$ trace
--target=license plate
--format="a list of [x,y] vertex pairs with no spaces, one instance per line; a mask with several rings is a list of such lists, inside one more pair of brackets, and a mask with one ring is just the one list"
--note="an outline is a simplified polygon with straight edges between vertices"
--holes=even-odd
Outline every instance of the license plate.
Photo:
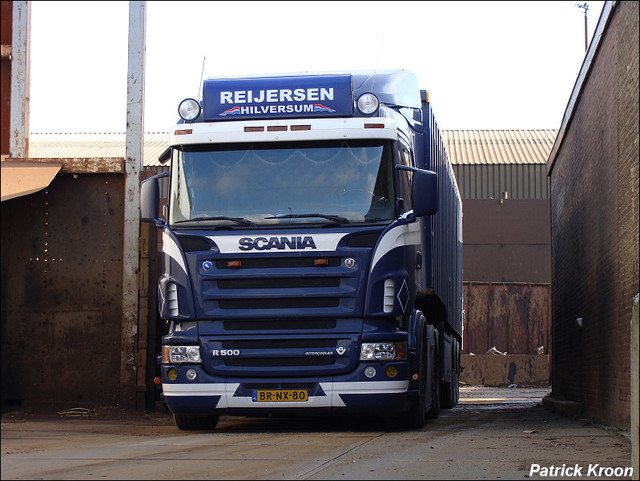
[[252,398],[253,402],[303,402],[308,400],[308,390],[259,390],[253,391]]

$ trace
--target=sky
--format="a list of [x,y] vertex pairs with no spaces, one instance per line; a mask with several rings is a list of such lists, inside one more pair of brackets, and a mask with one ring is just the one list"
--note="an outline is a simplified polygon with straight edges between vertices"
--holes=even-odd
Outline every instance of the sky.
[[[416,1],[254,2],[153,1],[147,1],[144,131],[167,132],[178,119],[177,108],[181,99],[200,96],[201,78],[299,72],[405,69],[415,72],[421,89],[427,89],[440,129],[558,129],[585,55],[584,12],[575,1],[421,2]],[[61,132],[126,132],[126,107],[129,3],[125,1],[103,2],[33,1],[31,15],[30,133]],[[588,38],[590,43],[604,2],[588,2]]]

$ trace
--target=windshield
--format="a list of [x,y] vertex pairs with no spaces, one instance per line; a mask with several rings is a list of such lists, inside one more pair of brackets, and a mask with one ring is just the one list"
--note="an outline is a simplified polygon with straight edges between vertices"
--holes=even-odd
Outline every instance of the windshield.
[[174,154],[171,187],[169,224],[200,226],[204,224],[231,226],[292,224],[307,223],[337,224],[388,221],[394,218],[394,202],[391,142],[371,140],[341,141],[267,144],[260,143],[184,146]]

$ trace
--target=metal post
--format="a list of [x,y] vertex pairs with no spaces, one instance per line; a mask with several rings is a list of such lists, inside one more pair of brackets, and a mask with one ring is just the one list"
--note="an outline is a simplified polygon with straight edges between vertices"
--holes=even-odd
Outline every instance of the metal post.
[[588,21],[588,17],[587,13],[588,9],[588,5],[585,3],[584,13],[585,33],[585,53],[588,49],[588,27],[587,25]]
[[575,4],[576,7],[583,9],[584,13],[584,17],[585,27],[584,31],[585,39],[585,53],[588,49],[588,39],[587,18],[587,12],[589,8],[589,6],[586,2],[582,4]]
[[13,8],[12,31],[11,72],[10,137],[9,149],[10,157],[15,158],[28,158],[29,119],[30,73],[30,57],[29,53],[31,8],[31,1],[13,1]]
[[143,142],[143,132],[145,53],[146,1],[129,1],[129,36],[127,90],[127,118],[125,176],[123,262],[123,305],[121,349],[120,403],[123,408],[136,409],[137,388],[138,326],[139,303],[138,290],[140,220],[139,222],[139,195],[140,173],[142,166]]

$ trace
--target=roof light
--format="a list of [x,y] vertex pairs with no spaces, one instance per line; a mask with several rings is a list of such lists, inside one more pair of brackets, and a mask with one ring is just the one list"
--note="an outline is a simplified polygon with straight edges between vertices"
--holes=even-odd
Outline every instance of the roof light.
[[377,128],[378,129],[382,129],[386,126],[382,123],[365,123],[364,126],[365,129]]
[[[188,135],[193,133],[193,130],[191,129],[180,129],[182,130],[177,130],[173,133],[176,135]],[[168,160],[168,159],[169,158],[165,159]]]
[[270,132],[275,131],[287,131],[288,126],[268,126],[266,130]]
[[290,131],[302,131],[311,130],[311,125],[305,124],[303,125],[291,125],[290,129],[292,130]]
[[264,126],[245,126],[244,128],[244,132],[263,132],[264,130]]
[[379,101],[377,97],[372,93],[365,93],[358,98],[357,105],[360,112],[366,115],[370,115],[377,111],[379,105]]
[[191,98],[187,98],[182,101],[179,105],[178,112],[181,118],[187,121],[195,120],[200,114],[201,109],[199,104],[197,100]]

